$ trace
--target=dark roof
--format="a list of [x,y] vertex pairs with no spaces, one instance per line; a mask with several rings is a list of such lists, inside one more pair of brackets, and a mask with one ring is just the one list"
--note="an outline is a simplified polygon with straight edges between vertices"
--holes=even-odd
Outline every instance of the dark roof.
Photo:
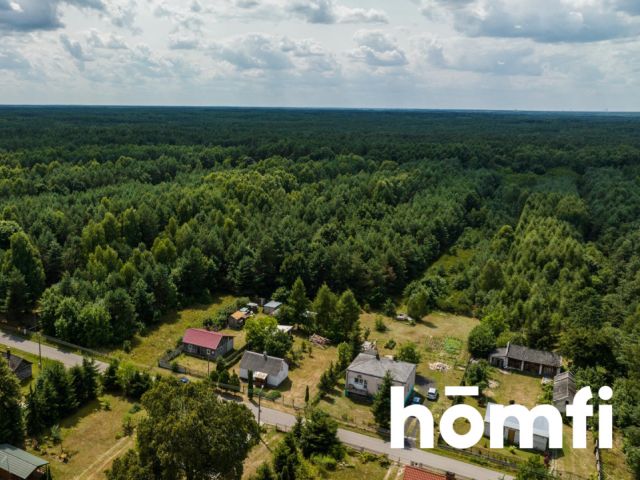
[[378,358],[374,355],[364,353],[360,353],[349,366],[347,370],[350,372],[357,373],[379,378],[383,378],[388,370],[395,381],[405,384],[409,381],[416,369],[416,365],[411,363],[391,360],[387,358]]
[[523,346],[509,343],[507,346],[506,357],[510,359],[526,361],[527,362],[549,366],[560,367],[562,364],[562,357],[559,355],[553,352],[538,350]]
[[266,354],[248,351],[245,351],[242,357],[240,364],[241,369],[254,372],[262,372],[272,376],[278,376],[281,371],[287,366],[286,362],[280,358],[266,355]]
[[233,336],[205,330],[203,329],[190,328],[185,333],[183,339],[183,343],[195,345],[197,346],[214,350],[218,348],[223,338],[228,337],[233,337]]
[[32,365],[32,362],[31,362],[16,355],[7,353],[6,358],[10,368],[14,373],[21,368]]
[[555,401],[567,399],[571,399],[575,396],[576,390],[576,386],[574,378],[571,372],[567,371],[559,374],[554,377],[553,392],[553,400]]
[[37,469],[48,464],[48,462],[32,455],[25,451],[8,444],[0,444],[0,470],[8,471],[14,476],[22,479],[26,479]]

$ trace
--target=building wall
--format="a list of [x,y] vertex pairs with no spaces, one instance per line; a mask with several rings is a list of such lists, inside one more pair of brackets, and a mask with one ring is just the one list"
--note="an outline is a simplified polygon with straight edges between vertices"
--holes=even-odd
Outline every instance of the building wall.
[[[356,383],[356,379],[359,375],[362,379],[367,381],[367,387],[366,391],[369,396],[373,396],[377,394],[382,384],[383,380],[382,378],[361,374],[349,371],[347,371],[346,380],[347,385],[351,385],[361,391],[361,385]],[[406,400],[413,390],[415,382],[415,369],[413,375],[406,384],[394,381],[393,386],[403,386],[404,388],[405,398]]]
[[185,354],[211,359],[215,359],[224,355],[231,351],[233,348],[233,337],[225,337],[221,342],[217,349],[207,352],[206,348],[195,345],[184,343],[184,348],[183,350]]
[[[543,451],[547,449],[548,440],[545,438],[534,434],[533,439],[533,444],[534,450]],[[519,434],[519,430],[512,429],[504,426],[503,433],[503,437],[506,443],[509,439],[509,431],[514,430],[513,443],[518,446],[520,442]],[[490,437],[490,422],[485,422],[484,436]]]
[[[288,376],[288,370],[289,370],[288,366],[285,361],[285,363],[283,367],[277,376],[269,375],[267,378],[267,385],[271,387],[278,387],[281,383],[285,381]],[[244,380],[248,380],[248,369],[240,369],[239,377]]]

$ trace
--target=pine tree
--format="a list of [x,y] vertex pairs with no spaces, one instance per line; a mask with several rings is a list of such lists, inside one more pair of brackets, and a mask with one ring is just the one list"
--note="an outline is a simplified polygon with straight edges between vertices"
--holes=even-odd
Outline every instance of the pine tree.
[[17,377],[12,372],[4,358],[0,358],[0,443],[7,443],[15,445],[20,445],[24,437],[24,425],[21,406],[21,395],[20,388]]
[[307,297],[306,290],[302,279],[298,276],[292,287],[287,303],[288,307],[292,309],[292,316],[295,324],[303,324],[308,331],[313,330],[312,321],[314,319],[307,315],[310,303],[309,299]]
[[383,381],[378,392],[375,397],[372,406],[372,410],[376,423],[380,428],[389,429],[391,416],[391,389],[393,382],[391,374],[388,370],[383,379]]

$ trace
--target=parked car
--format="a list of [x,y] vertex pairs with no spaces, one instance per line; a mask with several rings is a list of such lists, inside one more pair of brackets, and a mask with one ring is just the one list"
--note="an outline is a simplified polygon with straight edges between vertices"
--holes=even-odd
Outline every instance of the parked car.
[[437,400],[439,395],[436,387],[430,387],[428,390],[426,398],[431,401],[435,401]]

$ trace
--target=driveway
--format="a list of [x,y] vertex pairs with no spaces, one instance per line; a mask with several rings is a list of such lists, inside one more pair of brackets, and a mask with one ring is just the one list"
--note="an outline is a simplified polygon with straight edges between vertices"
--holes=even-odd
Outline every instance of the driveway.
[[[0,344],[4,345],[10,348],[23,351],[31,354],[37,356],[39,355],[39,346],[38,342],[31,341],[17,335],[0,331]],[[58,361],[68,368],[82,364],[83,357],[77,354],[60,350],[51,346],[42,344],[40,348],[42,357]],[[94,360],[97,367],[100,372],[104,372],[108,365],[100,361]]]

